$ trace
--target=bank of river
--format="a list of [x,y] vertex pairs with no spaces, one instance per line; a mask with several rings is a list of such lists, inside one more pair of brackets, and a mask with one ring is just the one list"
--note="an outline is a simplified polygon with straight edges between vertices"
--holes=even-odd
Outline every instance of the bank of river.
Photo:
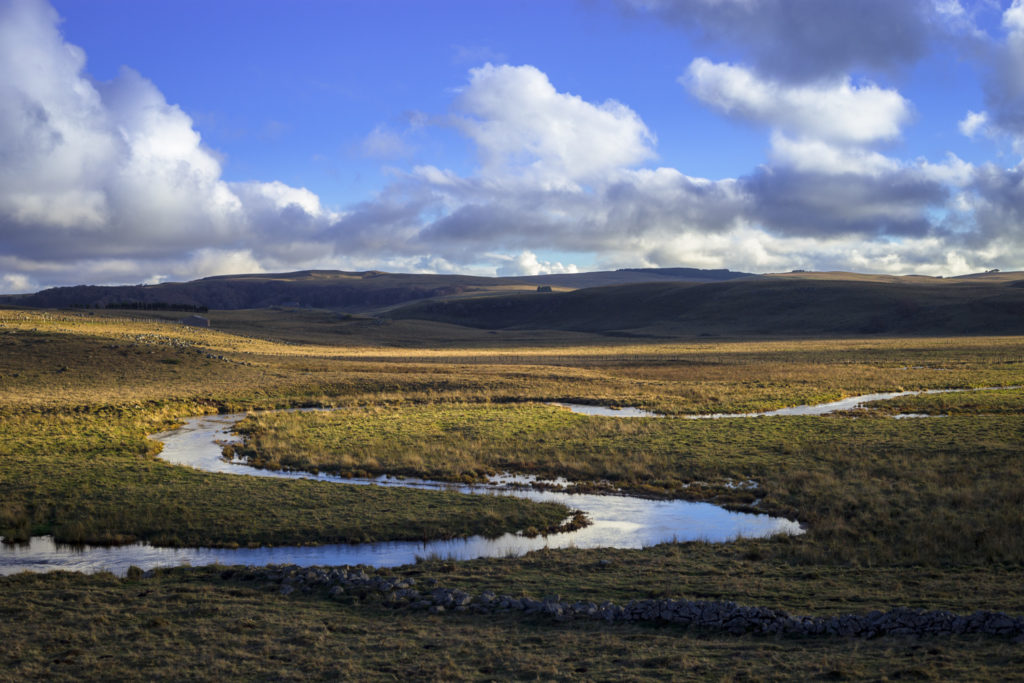
[[[676,419],[731,419],[782,416],[820,416],[850,410],[864,408],[868,403],[908,396],[985,391],[1019,389],[1023,387],[1016,386],[957,389],[935,389],[876,393],[854,396],[827,403],[792,406],[769,411],[742,413],[721,413],[682,415]],[[550,405],[566,408],[576,413],[585,415],[626,418],[668,418],[669,416],[632,407],[613,408],[583,404],[558,402]],[[898,419],[908,418],[941,417],[917,413],[909,413],[891,416]]]
[[[72,547],[55,544],[51,537],[35,537],[27,545],[0,544],[0,575],[29,571],[109,571],[122,574],[132,565],[145,569],[161,566],[202,565],[215,563],[248,565],[291,564],[300,566],[358,564],[380,567],[408,564],[420,557],[441,557],[459,560],[517,555],[541,548],[638,548],[666,542],[698,540],[725,542],[739,538],[804,533],[797,522],[776,517],[728,511],[715,505],[676,500],[651,500],[629,496],[582,494],[532,488],[530,476],[499,476],[490,484],[469,485],[405,478],[346,479],[330,475],[266,470],[223,459],[221,445],[239,439],[230,430],[245,414],[190,417],[180,428],[152,436],[165,445],[160,457],[169,462],[213,473],[264,477],[313,479],[337,484],[390,486],[452,490],[469,494],[515,496],[543,502],[555,502],[586,513],[592,524],[582,529],[532,538],[510,533],[494,539],[478,537],[420,542],[389,542],[229,549],[219,548],[161,548],[142,543],[115,547]],[[712,419],[824,414],[861,407],[869,402],[910,395],[967,391],[962,389],[890,392],[856,396],[825,404],[798,406],[760,413],[693,415],[687,419]],[[661,416],[633,408],[616,409],[572,404],[557,404],[578,412],[624,418]]]
[[0,545],[0,575],[26,571],[111,571],[122,575],[132,565],[145,569],[161,566],[223,564],[261,565],[272,564],[397,566],[414,562],[417,557],[440,557],[460,560],[518,555],[541,548],[637,548],[673,541],[703,540],[721,543],[739,538],[803,533],[798,522],[769,516],[728,511],[712,504],[673,500],[653,500],[621,495],[575,494],[507,484],[464,485],[424,480],[391,478],[347,479],[321,474],[264,470],[223,459],[221,444],[238,439],[230,430],[245,414],[190,417],[180,428],[152,436],[165,445],[160,457],[173,464],[194,467],[207,472],[249,476],[313,479],[336,484],[396,486],[426,489],[447,489],[469,494],[510,495],[543,502],[555,502],[586,513],[592,524],[574,531],[534,537],[511,534],[492,539],[480,537],[419,542],[389,542],[230,549],[218,548],[158,548],[145,543],[111,547],[73,547],[56,545],[50,537],[35,537],[26,545]]

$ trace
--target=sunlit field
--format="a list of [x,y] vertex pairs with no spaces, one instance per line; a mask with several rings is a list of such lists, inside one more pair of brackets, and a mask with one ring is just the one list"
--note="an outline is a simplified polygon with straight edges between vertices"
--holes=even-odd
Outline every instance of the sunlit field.
[[[651,497],[688,498],[789,516],[805,523],[806,535],[721,544],[679,543],[638,550],[549,550],[515,558],[451,562],[439,557],[386,573],[431,578],[454,588],[625,602],[655,596],[727,600],[812,614],[870,611],[898,605],[969,613],[977,609],[1024,613],[1019,587],[1024,581],[1024,390],[1024,341],[1017,337],[701,340],[647,342],[574,333],[489,332],[433,323],[343,318],[320,311],[211,312],[212,329],[180,327],[172,314],[155,317],[0,309],[0,534],[12,540],[46,533],[70,542],[237,546],[452,537],[554,527],[567,509],[511,498],[211,475],[164,463],[149,435],[194,414],[311,406],[337,407],[332,412],[259,414],[239,425],[247,440],[238,452],[260,467],[327,471],[349,477],[392,473],[467,482],[505,471],[571,478],[584,491],[620,490]],[[235,660],[223,673],[267,678],[401,676],[613,677],[625,670],[643,676],[750,677],[1011,676],[1023,666],[1019,645],[984,637],[932,641],[913,638],[856,642],[705,635],[680,629],[393,612],[371,603],[339,605],[316,595],[287,597],[222,578],[217,570],[168,571],[147,587],[109,576],[23,576],[0,579],[5,670],[15,677],[112,675],[138,667],[155,677],[172,675],[160,664],[172,656],[186,677],[210,658]],[[759,411],[875,392],[925,389],[983,389],[978,391],[905,397],[829,416],[691,420],[686,415]],[[555,401],[642,407],[669,417],[637,419],[586,417],[546,404]],[[131,639],[140,655],[105,670],[110,639]],[[558,652],[575,652],[556,673],[549,667]],[[48,625],[70,620],[77,625],[52,633]],[[380,647],[397,653],[384,665],[378,656]],[[932,417],[893,420],[906,412]]]

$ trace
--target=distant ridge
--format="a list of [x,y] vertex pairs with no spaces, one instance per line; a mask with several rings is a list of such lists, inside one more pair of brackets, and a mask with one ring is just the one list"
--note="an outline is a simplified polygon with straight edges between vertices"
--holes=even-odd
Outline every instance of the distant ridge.
[[907,335],[1024,334],[1024,272],[959,279],[859,275],[851,274],[790,273],[778,276],[762,276],[707,283],[663,282],[583,289],[564,293],[540,294],[525,293],[409,303],[387,313],[394,318],[427,320],[486,329],[555,329],[639,337],[817,335]]
[[615,272],[641,273],[655,275],[662,277],[672,277],[677,279],[710,280],[723,280],[734,279],[746,276],[750,274],[734,272],[727,269],[701,269],[677,267],[675,268],[625,268],[619,269]]
[[187,282],[150,285],[104,286],[82,285],[47,289],[33,294],[0,296],[0,303],[42,308],[95,307],[203,307],[211,309],[244,309],[283,306],[323,308],[359,312],[377,310],[417,300],[500,293],[546,286],[564,290],[632,283],[676,281],[707,282],[751,276],[726,270],[705,270],[686,268],[626,269],[616,271],[508,277],[389,273],[375,270],[356,272],[325,270],[309,270],[287,273],[220,275]]
[[685,268],[631,269],[586,273],[504,277],[311,270],[288,273],[213,276],[190,282],[113,287],[85,286],[55,288],[28,295],[0,297],[0,304],[51,308],[90,307],[161,311],[216,309],[311,308],[368,314],[383,318],[424,320],[481,329],[535,330],[546,329],[641,337],[739,336],[1024,334],[1024,272],[989,272],[954,278],[830,272],[793,272],[765,275]]

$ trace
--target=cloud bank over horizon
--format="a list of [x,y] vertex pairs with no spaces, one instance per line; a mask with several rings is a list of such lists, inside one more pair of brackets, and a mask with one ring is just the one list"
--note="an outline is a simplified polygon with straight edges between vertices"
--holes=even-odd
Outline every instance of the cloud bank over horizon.
[[[763,163],[734,178],[705,178],[659,162],[658,134],[627,101],[589,101],[562,88],[538,65],[485,62],[471,67],[443,110],[413,117],[417,136],[440,130],[460,136],[476,156],[469,171],[424,162],[392,167],[390,181],[360,203],[329,208],[315,192],[270,178],[227,182],[219,154],[205,146],[194,117],[165,98],[158,85],[127,66],[110,81],[96,81],[88,74],[86,53],[63,38],[57,11],[41,0],[0,0],[0,293],[31,291],[53,285],[156,282],[230,273],[326,268],[511,275],[568,272],[589,268],[689,266],[764,272],[801,269],[948,275],[991,268],[1024,269],[1024,0],[1015,0],[1002,12],[998,33],[989,36],[957,0],[896,3],[865,0],[872,12],[852,12],[848,3],[718,0],[621,0],[622,6],[699,36],[708,45],[737,44],[743,63],[697,56],[681,64],[675,82],[664,82],[665,93],[683,92],[716,114],[763,133],[767,153]],[[922,114],[910,97],[879,79],[949,45],[974,56],[984,84],[985,111],[962,110],[948,123],[951,133],[999,147],[998,162],[971,163],[949,151],[940,158],[899,158],[891,153]],[[406,133],[382,122],[366,136],[360,154],[393,161],[410,155]]]

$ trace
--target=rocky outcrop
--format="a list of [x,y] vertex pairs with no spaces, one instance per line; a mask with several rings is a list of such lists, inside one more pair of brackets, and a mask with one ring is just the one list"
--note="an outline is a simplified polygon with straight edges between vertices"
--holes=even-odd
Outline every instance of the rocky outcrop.
[[[510,614],[533,615],[558,621],[589,620],[609,622],[665,623],[738,635],[745,634],[851,637],[871,638],[885,636],[947,636],[979,634],[1009,638],[1024,643],[1024,617],[1013,617],[1002,612],[980,611],[965,616],[946,611],[922,611],[901,607],[864,614],[846,614],[834,616],[799,616],[771,608],[744,606],[729,601],[691,601],[683,599],[647,599],[618,604],[612,602],[568,601],[555,594],[540,599],[502,595],[489,591],[476,594],[439,586],[433,578],[417,582],[414,578],[381,575],[360,567],[305,568],[294,566],[227,568],[220,574],[223,579],[251,581],[271,586],[283,595],[321,593],[338,602],[375,602],[389,608],[435,613],[458,612],[489,615]],[[143,577],[154,575],[150,570]]]

